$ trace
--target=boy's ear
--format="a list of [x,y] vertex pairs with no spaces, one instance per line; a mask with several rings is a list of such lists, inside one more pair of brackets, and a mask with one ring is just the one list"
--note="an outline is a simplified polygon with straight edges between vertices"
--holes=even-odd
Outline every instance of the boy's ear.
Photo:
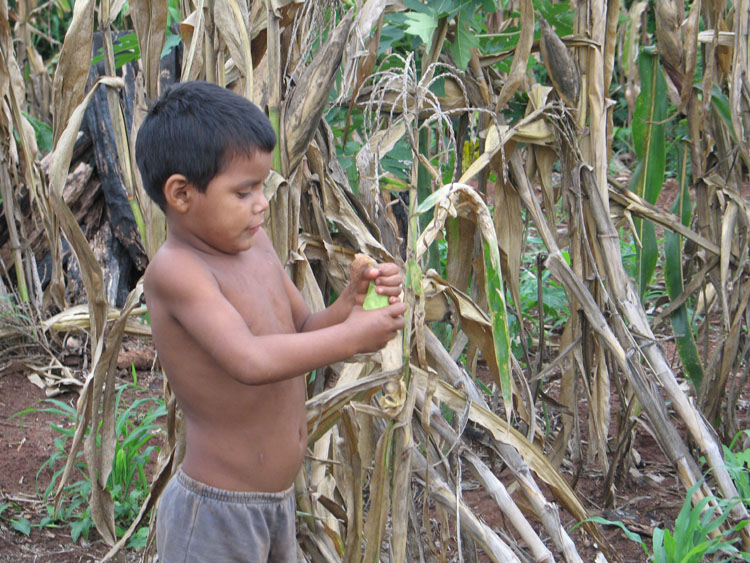
[[192,186],[184,175],[180,174],[173,174],[164,182],[164,196],[166,200],[167,207],[173,209],[179,213],[185,213],[189,208],[192,197]]

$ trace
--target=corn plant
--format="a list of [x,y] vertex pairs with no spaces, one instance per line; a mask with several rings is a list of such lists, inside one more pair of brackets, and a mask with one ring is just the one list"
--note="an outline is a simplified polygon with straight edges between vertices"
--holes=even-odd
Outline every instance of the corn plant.
[[[718,552],[732,556],[741,554],[735,545],[740,541],[739,536],[733,534],[747,526],[750,522],[742,521],[730,529],[715,534],[730,515],[731,506],[742,501],[738,499],[722,499],[717,501],[707,497],[692,506],[688,499],[698,489],[698,484],[688,492],[688,496],[676,519],[673,532],[659,528],[654,530],[652,560],[657,563],[697,563]],[[745,560],[750,559],[750,554],[743,553],[741,557]]]

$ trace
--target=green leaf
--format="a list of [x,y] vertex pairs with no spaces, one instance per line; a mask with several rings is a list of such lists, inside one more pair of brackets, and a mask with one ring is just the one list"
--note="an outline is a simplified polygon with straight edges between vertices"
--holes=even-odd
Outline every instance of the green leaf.
[[655,563],[666,563],[666,554],[664,546],[664,537],[665,531],[661,528],[655,528],[652,537],[652,552],[653,550],[652,561]]
[[[661,191],[664,178],[666,160],[665,129],[664,121],[667,117],[666,83],[656,54],[644,48],[639,57],[639,68],[641,80],[641,91],[637,99],[633,119],[632,132],[635,151],[639,162],[638,167],[631,181],[631,190],[650,203],[655,203]],[[636,249],[636,264],[639,293],[642,298],[655,270],[657,258],[657,247],[653,224],[640,218],[633,220],[642,246]]]
[[85,517],[75,521],[71,525],[71,537],[74,543],[77,543],[78,540],[82,535],[85,539],[88,535],[88,532],[93,522],[87,517]]
[[592,516],[576,525],[576,527],[586,521],[591,521],[599,524],[616,526],[621,529],[628,539],[641,545],[641,546],[648,555],[648,551],[646,546],[640,535],[630,530],[620,521],[614,521],[598,516]]
[[[672,314],[670,318],[675,336],[678,352],[684,368],[697,391],[700,387],[704,374],[700,358],[689,319],[687,308],[683,305]],[[684,287],[682,267],[683,257],[681,236],[672,232],[666,232],[664,245],[665,261],[664,275],[667,292],[672,301],[676,300],[683,292]],[[683,225],[689,225],[690,221],[691,211],[688,189],[689,184],[686,167],[689,147],[686,142],[679,153],[680,159],[678,173],[680,191],[671,209],[672,213],[679,213]]]
[[145,548],[147,541],[149,531],[148,526],[141,526],[131,537],[127,545],[127,549],[141,549]]
[[406,33],[410,35],[418,36],[429,50],[434,32],[437,27],[439,19],[434,15],[423,13],[407,13],[404,18],[406,25]]
[[711,96],[712,100],[712,107],[726,125],[731,135],[733,141],[737,144],[737,138],[733,123],[732,124],[730,105],[727,96],[723,93],[718,85],[714,84],[712,88],[712,92]]
[[52,151],[53,145],[53,136],[52,127],[46,123],[43,122],[24,112],[23,113],[24,117],[29,121],[35,131],[35,135],[38,148],[44,153],[46,154]]
[[23,534],[28,536],[31,530],[31,526],[29,520],[25,518],[19,518],[11,521],[11,526],[17,531]]
[[485,289],[487,297],[490,321],[492,326],[492,334],[502,392],[506,413],[510,413],[512,409],[512,402],[510,360],[511,347],[506,314],[506,307],[499,253],[497,242],[485,239],[483,244],[485,271]]
[[163,58],[169,54],[173,48],[180,44],[182,39],[180,35],[169,33],[167,33],[165,43],[161,54],[161,58]]
[[459,69],[464,70],[468,67],[468,64],[471,57],[471,48],[479,48],[479,41],[477,35],[468,26],[465,21],[466,19],[465,12],[461,12],[457,18],[456,33],[455,39],[450,46],[450,52]]

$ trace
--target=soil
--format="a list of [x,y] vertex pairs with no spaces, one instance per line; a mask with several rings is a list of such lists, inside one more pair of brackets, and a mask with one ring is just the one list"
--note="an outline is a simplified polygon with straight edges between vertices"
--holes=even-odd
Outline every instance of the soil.
[[[589,515],[624,524],[632,532],[636,532],[647,545],[651,546],[651,537],[655,528],[674,529],[674,522],[684,501],[685,493],[671,465],[649,433],[637,427],[633,444],[639,464],[631,461],[628,473],[615,481],[615,503],[607,504],[604,498],[604,482],[607,476],[598,464],[581,461],[580,466],[565,459],[560,471],[574,490]],[[510,531],[509,526],[493,499],[480,487],[463,492],[464,500],[492,529]],[[600,525],[600,530],[612,549],[625,563],[647,561],[647,557],[639,544],[629,539],[617,525]],[[583,528],[571,531],[578,521],[563,509],[559,508],[561,522],[572,538],[584,562],[593,562],[601,549]],[[611,402],[613,422],[609,432],[610,446],[614,443],[616,432],[614,419],[619,408],[618,398],[613,391]],[[513,481],[510,473],[502,471],[502,464],[497,464],[494,471],[505,485]],[[585,451],[588,447],[586,432],[582,428],[582,445]],[[579,413],[583,422],[587,407],[582,405]],[[522,497],[517,494],[513,498],[522,501]],[[546,490],[548,500],[554,497]],[[561,560],[560,554],[555,554],[556,559]],[[484,461],[493,460],[490,455]],[[480,556],[481,561],[489,560]],[[548,543],[554,554],[554,548]]]

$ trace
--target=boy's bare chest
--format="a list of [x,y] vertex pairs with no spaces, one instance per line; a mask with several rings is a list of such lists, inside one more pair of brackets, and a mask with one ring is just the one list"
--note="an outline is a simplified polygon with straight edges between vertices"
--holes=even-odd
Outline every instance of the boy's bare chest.
[[285,274],[273,257],[265,256],[262,252],[244,257],[230,267],[216,268],[214,274],[225,297],[237,309],[254,335],[295,332],[290,303],[285,287]]

